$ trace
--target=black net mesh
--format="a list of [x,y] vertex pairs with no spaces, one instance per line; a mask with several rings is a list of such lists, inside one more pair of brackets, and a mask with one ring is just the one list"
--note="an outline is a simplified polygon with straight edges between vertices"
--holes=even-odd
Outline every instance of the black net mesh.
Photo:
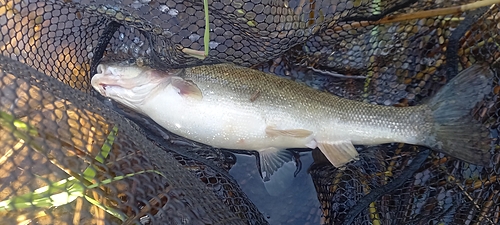
[[[201,224],[212,223],[242,223],[235,213],[241,213],[243,217],[251,216],[252,205],[247,202],[236,202],[231,210],[219,200],[229,197],[225,192],[216,196],[191,173],[186,168],[188,163],[179,164],[171,153],[161,150],[150,142],[133,126],[110,111],[98,101],[91,99],[85,94],[69,87],[18,62],[2,57],[0,64],[2,71],[2,188],[3,210],[2,223],[11,224],[23,217],[33,222],[47,224],[80,223],[90,223],[107,218],[112,223],[119,223],[118,218],[130,223],[140,219],[151,221]],[[237,186],[222,178],[218,178],[218,184],[231,191],[238,191]],[[72,196],[93,199],[94,204],[84,201],[75,200]],[[215,173],[202,176],[208,178],[223,176]],[[54,209],[46,209],[47,205],[60,206]],[[191,159],[189,164],[194,164],[196,159]],[[240,204],[246,204],[245,208],[239,208]],[[237,195],[229,198],[241,197]],[[99,206],[104,209],[93,208]]]
[[[91,91],[90,80],[101,57],[111,59],[134,58],[138,64],[147,64],[161,69],[230,62],[275,73],[345,98],[377,104],[402,107],[420,104],[459,72],[477,62],[487,62],[498,75],[500,52],[500,5],[487,4],[483,7],[470,9],[458,7],[475,1],[452,1],[408,0],[404,1],[340,0],[333,1],[231,0],[214,1],[142,0],[109,1],[103,0],[0,0],[0,210],[1,224],[136,224],[267,224],[266,220],[228,173],[235,159],[232,154],[178,137],[154,125],[151,121],[121,107],[97,100],[95,92]],[[315,162],[308,170],[314,183],[321,206],[321,216],[313,208],[303,216],[313,223],[334,224],[500,224],[498,145],[496,141],[490,167],[475,166],[436,152],[405,144],[394,144],[360,148],[360,160],[339,169],[332,167],[319,152],[313,152]],[[473,111],[475,118],[490,128],[492,137],[498,139],[498,76],[494,77],[492,92]]]

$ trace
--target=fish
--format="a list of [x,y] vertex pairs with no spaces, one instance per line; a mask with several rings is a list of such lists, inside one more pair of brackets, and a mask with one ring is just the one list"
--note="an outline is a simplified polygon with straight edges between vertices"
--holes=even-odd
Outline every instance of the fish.
[[237,150],[254,150],[259,153],[258,164],[261,176],[265,181],[284,164],[292,160],[293,156],[287,149],[294,148],[318,148],[333,166],[340,168],[351,162],[359,159],[359,154],[354,145],[374,145],[390,143],[403,143],[424,146],[471,164],[488,165],[490,158],[491,140],[488,128],[473,118],[472,109],[490,93],[493,73],[487,66],[476,64],[459,73],[423,104],[406,107],[385,106],[345,99],[326,92],[317,90],[295,81],[257,70],[230,64],[204,65],[180,69],[160,70],[145,66],[130,65],[123,63],[100,63],[97,68],[97,73],[91,78],[91,84],[100,94],[124,105],[150,118],[167,130],[188,139],[218,148]]

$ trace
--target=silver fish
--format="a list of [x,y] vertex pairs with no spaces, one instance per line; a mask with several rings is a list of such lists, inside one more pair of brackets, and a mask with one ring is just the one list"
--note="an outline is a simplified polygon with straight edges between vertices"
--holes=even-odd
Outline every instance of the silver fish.
[[119,64],[100,64],[97,69],[98,73],[92,78],[92,86],[101,94],[127,106],[151,118],[165,129],[186,138],[219,148],[255,150],[260,153],[260,165],[265,181],[276,170],[286,162],[291,160],[291,155],[287,148],[319,148],[334,166],[341,167],[350,161],[358,159],[358,153],[353,145],[372,145],[395,142],[426,146],[473,164],[488,164],[490,157],[490,141],[488,129],[472,119],[471,110],[490,90],[490,83],[493,73],[487,66],[475,65],[461,72],[423,105],[408,107],[380,106],[341,98],[271,74],[230,64],[211,65],[165,71],[161,71],[146,67],[130,66]]

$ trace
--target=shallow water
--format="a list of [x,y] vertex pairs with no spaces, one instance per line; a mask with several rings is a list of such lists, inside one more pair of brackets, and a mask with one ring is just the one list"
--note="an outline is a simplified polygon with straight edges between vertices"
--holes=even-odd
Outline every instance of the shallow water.
[[[237,162],[229,172],[231,174],[251,200],[263,214],[271,225],[286,224],[320,224],[321,211],[320,206],[314,186],[311,177],[307,172],[308,167],[314,162],[310,151],[302,153],[300,159],[302,163],[302,168],[295,178],[293,175],[293,170],[295,170],[295,163],[289,163],[285,169],[292,169],[292,175],[288,173],[279,177],[273,176],[272,179],[283,179],[284,183],[291,182],[288,184],[284,184],[288,187],[276,191],[279,193],[271,195],[266,189],[257,169],[255,156],[240,154],[235,154],[237,158]],[[275,174],[278,176],[282,174]]]

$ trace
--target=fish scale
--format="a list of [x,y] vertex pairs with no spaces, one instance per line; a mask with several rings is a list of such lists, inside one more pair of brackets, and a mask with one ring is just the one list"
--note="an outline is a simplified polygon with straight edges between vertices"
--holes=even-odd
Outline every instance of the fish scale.
[[[427,106],[404,107],[389,107],[354,101],[338,97],[325,92],[321,92],[288,79],[284,79],[262,72],[248,69],[228,64],[193,67],[184,69],[183,78],[195,81],[203,92],[216,89],[222,96],[214,96],[214,103],[221,103],[229,100],[233,101],[228,105],[237,105],[247,108],[243,110],[255,110],[255,113],[266,112],[266,117],[287,118],[290,123],[303,126],[321,128],[321,131],[335,136],[337,133],[348,134],[349,130],[340,130],[336,127],[350,127],[357,126],[367,130],[371,129],[370,133],[376,133],[380,131],[386,131],[401,137],[394,142],[408,142],[409,137],[414,138],[420,138],[425,132],[430,130],[432,119],[427,116],[429,110]],[[247,101],[257,91],[260,96],[253,102]],[[368,144],[379,144],[377,143],[364,143]]]
[[206,65],[174,70],[157,70],[147,67],[130,66],[118,63],[98,66],[98,73],[92,78],[92,84],[100,93],[147,115],[164,128],[176,134],[214,147],[238,150],[255,150],[259,152],[259,162],[261,173],[265,181],[269,180],[273,173],[292,159],[292,154],[286,148],[318,148],[334,166],[341,167],[358,158],[358,153],[353,145],[372,145],[397,142],[426,146],[474,164],[487,164],[490,157],[488,131],[477,122],[472,120],[471,110],[488,92],[493,74],[486,65],[474,65],[460,73],[438,92],[427,104],[407,107],[397,107],[377,105],[341,98],[326,92],[322,92],[294,81],[252,69],[229,64]]

